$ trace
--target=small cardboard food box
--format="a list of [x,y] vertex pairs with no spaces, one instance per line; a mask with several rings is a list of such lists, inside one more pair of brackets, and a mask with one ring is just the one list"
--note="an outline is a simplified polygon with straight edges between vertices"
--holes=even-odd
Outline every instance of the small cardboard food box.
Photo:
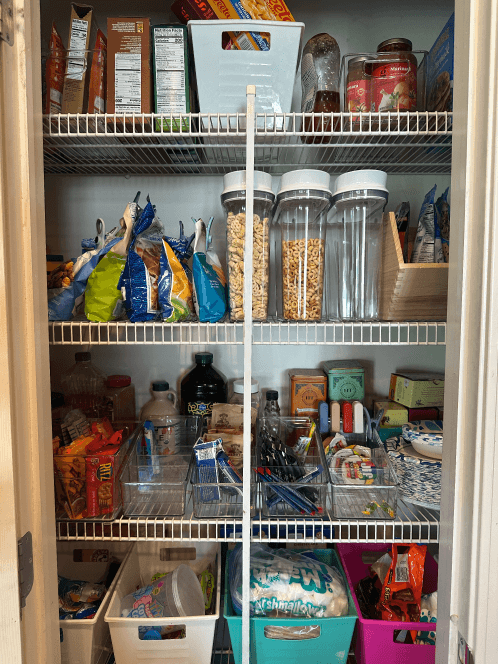
[[427,60],[427,111],[453,111],[453,81],[454,59],[454,14],[452,14],[436,41],[429,52]]
[[408,409],[404,406],[391,400],[380,400],[374,402],[374,417],[376,418],[380,410],[385,410],[379,424],[379,428],[389,428],[400,427],[408,422]]
[[96,28],[93,18],[93,7],[71,3],[70,28],[67,55],[67,62],[62,101],[62,113],[83,113],[86,109],[88,97],[88,87],[87,83],[91,59],[88,52],[91,43],[95,42],[94,36],[96,32]]
[[324,369],[328,376],[328,396],[331,401],[351,401],[355,400],[362,401],[364,398],[365,383],[364,376],[365,371],[363,366],[359,362],[350,360],[335,360],[324,362]]
[[[191,112],[190,103],[189,74],[189,57],[186,25],[157,25],[152,27],[152,58],[154,101],[154,111],[158,114],[185,114]],[[173,118],[173,120],[163,119],[162,124],[165,131],[180,131],[180,120]],[[183,130],[188,132],[188,120],[183,120]],[[160,131],[161,121],[156,119],[156,129]]]
[[150,22],[148,18],[107,18],[107,25],[107,113],[151,113],[151,80],[150,57]]
[[389,398],[409,408],[436,407],[443,406],[444,400],[444,374],[430,373],[403,372],[391,374]]

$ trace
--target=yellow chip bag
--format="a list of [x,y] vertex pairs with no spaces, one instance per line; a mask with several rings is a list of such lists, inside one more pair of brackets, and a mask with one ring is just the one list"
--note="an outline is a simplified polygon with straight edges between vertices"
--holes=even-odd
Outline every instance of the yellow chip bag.
[[158,283],[158,294],[159,306],[163,320],[167,322],[185,321],[193,315],[192,286],[187,272],[188,267],[178,254],[178,248],[174,250],[167,238],[163,238],[162,243],[160,262],[160,277]]

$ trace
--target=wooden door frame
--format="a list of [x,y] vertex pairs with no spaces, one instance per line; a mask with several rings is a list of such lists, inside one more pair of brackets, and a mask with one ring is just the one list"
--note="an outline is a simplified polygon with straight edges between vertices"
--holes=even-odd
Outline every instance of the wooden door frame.
[[[12,664],[57,664],[60,660],[56,563],[56,548],[51,441],[51,416],[47,301],[45,275],[46,252],[42,124],[39,1],[14,0],[14,46],[1,42],[0,67],[0,166],[1,170],[0,189],[0,364],[0,562],[2,589],[8,592],[8,599],[4,596],[0,610],[0,661]],[[20,622],[17,571],[17,540],[28,531],[32,532],[33,544],[34,583]]]

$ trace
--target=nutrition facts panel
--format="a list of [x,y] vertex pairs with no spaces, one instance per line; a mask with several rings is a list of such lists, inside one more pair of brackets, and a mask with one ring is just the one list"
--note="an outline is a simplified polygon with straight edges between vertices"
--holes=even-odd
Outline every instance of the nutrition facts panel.
[[184,31],[180,28],[154,28],[155,84],[156,89],[157,113],[187,112],[186,103],[185,78],[185,50]]
[[141,113],[141,55],[128,53],[115,53],[115,107],[117,113],[130,112]]
[[71,29],[70,45],[69,46],[70,50],[68,60],[66,78],[76,80],[82,80],[85,67],[85,52],[87,41],[87,35],[89,26],[88,22],[83,20],[73,19]]

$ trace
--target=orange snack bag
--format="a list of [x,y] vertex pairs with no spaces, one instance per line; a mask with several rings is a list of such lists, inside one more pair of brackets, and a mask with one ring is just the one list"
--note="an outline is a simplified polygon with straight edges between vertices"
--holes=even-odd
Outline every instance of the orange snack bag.
[[98,29],[96,40],[95,49],[93,54],[90,75],[88,106],[88,114],[105,113],[106,70],[107,40],[102,31]]
[[114,430],[108,418],[106,416],[100,420],[95,422],[92,422],[91,427],[94,434],[100,433],[103,437],[107,438],[111,438],[114,433]]
[[409,622],[420,622],[420,610],[425,561],[427,546],[414,544],[404,545],[392,544],[392,560],[389,570],[383,583],[379,602],[377,608],[380,613],[382,620]]
[[50,54],[46,62],[46,95],[44,107],[44,113],[49,114],[57,114],[62,112],[62,98],[66,65],[66,52],[61,38],[56,29],[55,22],[53,22],[49,45]]

